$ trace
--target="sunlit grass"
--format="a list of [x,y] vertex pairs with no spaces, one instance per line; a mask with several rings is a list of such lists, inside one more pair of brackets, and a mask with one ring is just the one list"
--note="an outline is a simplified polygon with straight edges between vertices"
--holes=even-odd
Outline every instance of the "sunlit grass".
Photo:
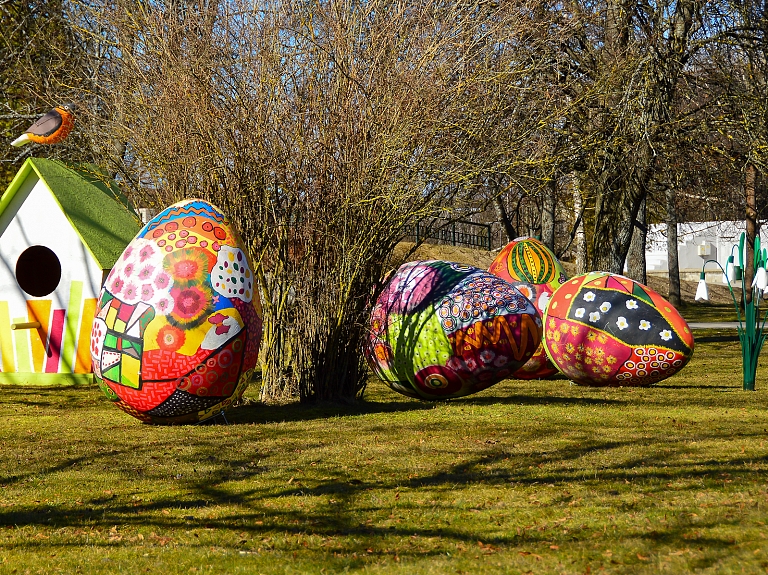
[[681,314],[689,323],[700,322],[734,322],[738,320],[736,309],[732,304],[686,303],[677,308]]
[[347,570],[371,573],[551,573],[764,572],[767,567],[768,369],[758,370],[757,393],[742,392],[738,343],[700,344],[689,368],[653,389],[591,389],[569,385],[568,381],[506,382],[470,398],[435,404],[406,399],[372,381],[366,401],[352,406],[265,406],[254,403],[229,412],[230,424],[167,428],[144,425],[115,409],[96,389],[0,389],[0,573],[145,573],[329,573]]

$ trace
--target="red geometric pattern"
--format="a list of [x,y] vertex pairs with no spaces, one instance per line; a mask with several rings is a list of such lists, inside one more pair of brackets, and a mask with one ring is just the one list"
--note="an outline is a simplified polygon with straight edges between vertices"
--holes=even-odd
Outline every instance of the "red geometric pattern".
[[178,389],[203,397],[228,397],[234,392],[240,376],[244,342],[247,330],[243,330],[222,348],[202,362],[190,373],[181,378],[178,383]]
[[142,386],[139,390],[116,384],[106,379],[104,381],[120,398],[120,408],[134,415],[151,410],[161,404],[178,389],[203,397],[228,397],[233,394],[240,378],[244,344],[247,334],[245,329],[217,352],[204,351],[210,356],[198,358],[193,369],[174,379],[152,380],[142,378]]
[[187,356],[174,351],[168,351],[159,349],[144,351],[142,358],[142,380],[172,379],[181,377],[189,373],[198,365],[203,362],[211,352],[210,350],[200,349],[193,355]]
[[239,313],[245,325],[245,329],[248,333],[248,337],[245,343],[245,352],[243,362],[242,371],[246,371],[255,367],[258,361],[258,354],[262,333],[262,319],[258,314],[252,302],[245,302],[237,298],[230,300]]
[[142,381],[142,385],[141,389],[135,389],[121,385],[117,385],[110,381],[105,379],[104,381],[120,398],[124,402],[132,407],[137,413],[150,410],[166,400],[175,390],[177,386],[177,380],[153,381]]
[[639,347],[633,349],[632,357],[622,365],[616,376],[616,378],[620,385],[634,386],[643,385],[651,385],[672,375],[684,367],[690,359],[691,355],[687,357],[676,351],[668,349],[651,347]]

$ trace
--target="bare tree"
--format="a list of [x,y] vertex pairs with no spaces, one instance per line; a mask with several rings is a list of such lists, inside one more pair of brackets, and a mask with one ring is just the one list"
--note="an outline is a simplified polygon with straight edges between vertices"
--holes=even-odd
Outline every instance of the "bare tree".
[[641,203],[635,221],[630,224],[634,229],[632,235],[627,261],[627,270],[628,276],[642,284],[647,284],[646,247],[647,223],[647,200],[644,198]]
[[530,149],[537,123],[519,109],[537,69],[517,54],[530,11],[524,3],[419,1],[406,3],[384,0],[369,2],[229,2],[197,4],[192,11],[183,4],[138,4],[119,2],[80,5],[80,33],[109,39],[109,48],[94,65],[100,90],[90,95],[95,104],[89,127],[91,134],[110,133],[125,152],[112,156],[135,198],[148,205],[160,205],[192,195],[215,202],[239,223],[244,240],[251,248],[263,287],[266,329],[262,355],[265,398],[295,393],[303,400],[351,399],[365,389],[366,369],[360,352],[367,330],[367,317],[388,257],[407,222],[442,214],[472,198],[486,175],[518,173],[524,160],[508,151]]
[[71,88],[74,83],[87,84],[87,76],[84,72],[85,55],[70,27],[66,11],[66,3],[60,0],[0,0],[0,136],[0,191],[7,184],[26,158],[32,156],[79,160],[90,159],[87,143],[75,132],[62,144],[53,147],[29,144],[21,148],[10,148],[10,141],[19,135],[40,116],[56,105],[71,101],[79,104],[79,92]]
[[594,198],[594,210],[585,223],[593,229],[589,268],[621,272],[630,246],[634,221],[658,168],[658,153],[666,137],[679,78],[697,45],[692,41],[704,33],[701,16],[704,2],[691,0],[639,3],[622,0],[607,0],[603,2],[570,2],[558,9],[553,8],[545,14],[557,31],[559,42],[550,44],[549,57],[565,79],[560,81],[573,104],[564,124],[571,138],[563,149],[565,164],[582,172],[584,197]]
[[[741,202],[746,220],[746,241],[745,284],[751,282],[754,272],[752,253],[759,230],[760,215],[757,203],[757,187],[760,175],[768,173],[768,4],[763,0],[749,0],[730,4],[728,23],[721,25],[716,41],[707,55],[708,88],[713,101],[709,108],[710,112],[709,123],[722,137],[713,148],[727,158],[742,175],[743,191]],[[747,291],[746,298],[750,299],[752,294]]]

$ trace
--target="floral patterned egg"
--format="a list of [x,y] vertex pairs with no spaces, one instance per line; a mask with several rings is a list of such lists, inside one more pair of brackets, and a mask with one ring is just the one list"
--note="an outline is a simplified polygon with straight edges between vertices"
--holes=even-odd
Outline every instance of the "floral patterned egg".
[[626,277],[604,272],[593,272],[572,278],[555,293],[544,316],[546,350],[551,360],[568,377],[576,383],[593,386],[647,386],[658,382],[676,373],[688,363],[694,351],[694,340],[689,326],[674,307],[653,290]]
[[233,227],[218,208],[200,199],[179,202],[162,211],[149,222],[126,248],[109,274],[100,295],[92,330],[91,351],[96,379],[103,392],[121,409],[145,422],[172,424],[200,422],[220,413],[242,396],[256,363],[262,331],[262,315],[257,287],[247,252]]
[[508,377],[531,357],[541,339],[541,318],[529,300],[506,281],[475,267],[441,261],[424,261],[405,264],[388,281],[373,310],[366,356],[374,372],[393,389],[407,396],[432,400],[464,396],[480,391]]
[[[565,272],[554,253],[541,242],[531,237],[521,237],[514,240],[505,246],[491,264],[489,272],[508,281],[526,296],[536,307],[540,314],[544,314],[552,295],[567,279]],[[550,362],[542,343],[528,362],[511,376],[518,379],[541,379],[550,377],[558,372],[557,368]]]

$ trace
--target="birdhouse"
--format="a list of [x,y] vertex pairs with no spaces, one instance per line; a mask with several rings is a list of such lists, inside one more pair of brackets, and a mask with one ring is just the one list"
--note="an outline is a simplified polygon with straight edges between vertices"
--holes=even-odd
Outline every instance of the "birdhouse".
[[68,167],[61,162],[30,157],[23,165],[0,200],[0,383],[36,385],[59,385],[91,382],[90,336],[98,294],[106,276],[126,246],[141,228],[141,222],[115,184],[95,171]]

